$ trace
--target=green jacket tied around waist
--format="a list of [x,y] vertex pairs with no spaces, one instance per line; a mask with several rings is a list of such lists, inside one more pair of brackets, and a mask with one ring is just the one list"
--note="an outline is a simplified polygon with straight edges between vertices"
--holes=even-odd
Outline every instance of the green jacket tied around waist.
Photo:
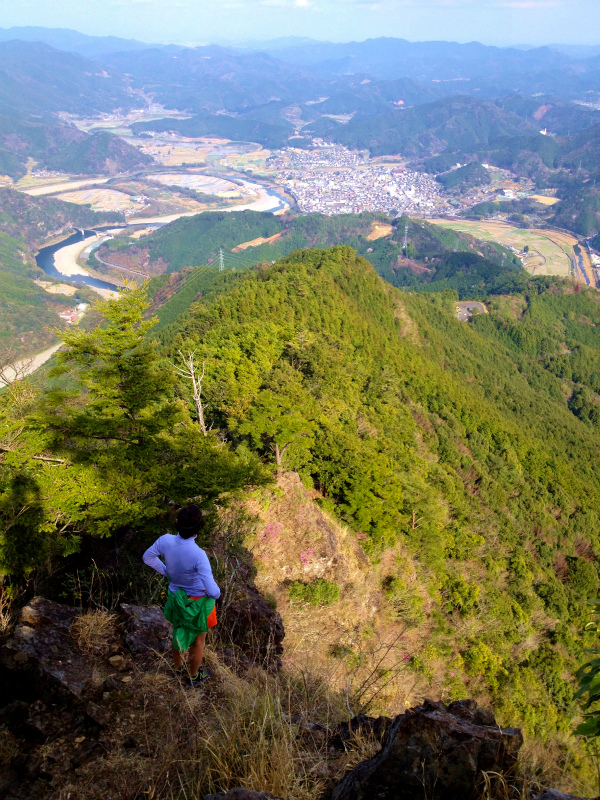
[[176,651],[187,651],[197,636],[208,631],[207,619],[215,605],[215,599],[206,596],[195,600],[188,597],[184,590],[180,588],[176,593],[169,592],[169,596],[164,608],[164,616],[173,626],[173,646]]

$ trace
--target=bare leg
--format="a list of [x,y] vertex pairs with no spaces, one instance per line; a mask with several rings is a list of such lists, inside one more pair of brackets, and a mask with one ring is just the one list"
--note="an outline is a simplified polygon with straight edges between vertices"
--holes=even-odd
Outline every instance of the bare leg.
[[177,669],[181,668],[183,664],[183,652],[175,650],[175,648],[172,648],[172,652],[174,664]]
[[194,642],[189,649],[189,656],[188,665],[190,676],[194,677],[197,673],[203,660],[206,633],[202,633],[196,637]]

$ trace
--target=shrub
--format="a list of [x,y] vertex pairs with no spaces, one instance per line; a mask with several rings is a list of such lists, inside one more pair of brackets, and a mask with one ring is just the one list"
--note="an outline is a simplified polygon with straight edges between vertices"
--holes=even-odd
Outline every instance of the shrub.
[[328,606],[340,600],[340,589],[338,584],[318,577],[313,583],[303,583],[300,581],[294,581],[290,586],[288,592],[289,600],[297,602],[302,602],[317,606],[321,605]]
[[559,618],[563,618],[567,616],[567,600],[564,588],[558,579],[554,578],[545,583],[538,584],[535,588],[536,593],[543,601],[548,611],[554,614]]
[[444,585],[443,592],[446,607],[449,612],[456,610],[465,615],[472,613],[476,606],[480,595],[480,589],[477,585],[470,583],[461,576],[448,577]]
[[472,645],[464,654],[463,657],[467,673],[473,676],[479,675],[485,678],[487,684],[493,689],[498,689],[498,684],[497,676],[500,674],[508,674],[502,665],[502,660],[500,656],[492,651],[489,646],[479,640]]
[[409,625],[416,625],[424,619],[425,615],[423,609],[423,601],[422,597],[412,591],[401,578],[395,577],[387,580],[384,585],[384,590],[386,598],[398,617]]
[[575,594],[582,599],[591,599],[595,598],[598,587],[598,574],[595,565],[582,558],[576,557],[568,557],[567,561],[569,568],[569,577],[568,581]]

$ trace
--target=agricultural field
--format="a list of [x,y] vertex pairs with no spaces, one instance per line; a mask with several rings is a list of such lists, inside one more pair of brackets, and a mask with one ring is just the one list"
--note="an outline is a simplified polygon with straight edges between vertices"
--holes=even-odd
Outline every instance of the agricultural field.
[[140,210],[145,207],[143,203],[135,201],[128,195],[113,189],[99,188],[92,187],[88,189],[84,189],[66,192],[57,196],[58,199],[68,202],[84,205],[90,205],[93,211],[116,212],[128,213]]
[[240,187],[229,181],[214,176],[197,173],[161,173],[153,176],[153,179],[167,186],[179,186],[185,188],[194,190],[201,193],[215,195],[221,197],[241,197]]
[[572,273],[571,260],[574,256],[573,247],[577,242],[576,238],[567,234],[539,229],[521,229],[499,221],[482,221],[431,219],[427,221],[450,229],[469,234],[479,239],[498,242],[503,245],[514,248],[521,253],[528,247],[530,251],[522,258],[524,267],[533,275],[554,275],[566,277]]
[[127,138],[128,143],[137,146],[143,153],[153,156],[156,162],[166,167],[181,166],[187,164],[202,164],[206,163],[208,155],[215,147],[228,143],[228,140],[198,139],[188,139],[179,137],[171,142],[163,140],[149,140],[145,138]]
[[69,181],[67,176],[63,175],[60,179],[54,178],[38,179],[38,183],[31,179],[24,178],[13,187],[33,197],[57,194],[60,192],[75,190],[85,186],[86,187],[102,185],[108,182],[109,178],[92,178]]
[[543,205],[550,206],[554,205],[559,202],[560,202],[560,198],[544,195],[530,195],[530,198]]
[[219,157],[220,165],[226,168],[242,171],[250,169],[255,172],[265,174],[267,173],[266,166],[266,162],[272,152],[259,146],[256,150],[248,153],[233,153],[224,155]]

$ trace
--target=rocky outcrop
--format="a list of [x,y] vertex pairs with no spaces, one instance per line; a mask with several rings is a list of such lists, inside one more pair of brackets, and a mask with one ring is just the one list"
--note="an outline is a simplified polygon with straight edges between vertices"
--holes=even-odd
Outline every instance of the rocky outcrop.
[[132,654],[139,656],[145,656],[157,652],[162,653],[168,651],[171,645],[171,626],[164,616],[162,610],[159,606],[141,606],[122,603],[121,607],[126,620],[126,627],[125,644]]
[[255,588],[248,584],[237,586],[235,598],[223,609],[217,632],[226,648],[230,651],[228,655],[235,661],[237,656],[239,661],[260,666],[268,670],[279,669],[281,665],[282,644],[285,634],[283,623],[280,614],[272,608]]
[[477,800],[481,794],[483,772],[497,772],[505,774],[515,766],[523,738],[519,729],[498,727],[491,711],[479,708],[473,699],[451,703],[447,708],[442,702],[426,701],[423,705],[398,716],[389,728],[382,750],[373,758],[358,765],[336,786],[331,795],[332,800],[370,800],[374,798],[393,800],[418,800],[435,796],[436,800]]
[[342,749],[351,744],[356,737],[369,738],[379,741],[382,741],[393,721],[391,718],[382,716],[377,718],[373,718],[363,714],[358,714],[349,721],[342,723],[335,728],[329,742],[330,746],[338,749]]
[[43,687],[54,692],[59,692],[79,698],[90,685],[92,680],[92,674],[89,664],[78,648],[70,633],[71,626],[81,612],[77,609],[53,602],[41,597],[35,597],[22,611],[20,619],[12,637],[8,640],[0,652],[0,661],[7,670],[25,672],[28,681],[36,683],[39,691]]

